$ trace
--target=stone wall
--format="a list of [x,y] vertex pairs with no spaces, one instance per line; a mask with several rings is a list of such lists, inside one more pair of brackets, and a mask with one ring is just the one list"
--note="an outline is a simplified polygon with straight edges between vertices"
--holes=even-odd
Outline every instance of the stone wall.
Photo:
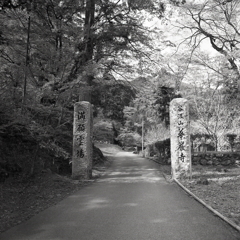
[[216,166],[217,165],[221,165],[226,166],[235,164],[236,160],[240,160],[240,152],[196,152],[192,154],[192,164],[197,165],[197,164],[204,165],[212,165]]
[[[219,165],[226,166],[230,165],[234,165],[237,160],[240,161],[240,152],[221,152],[209,151],[207,152],[198,152],[192,153],[192,164],[195,165],[199,164],[202,165],[211,165],[215,166]],[[148,145],[146,146],[145,153],[145,157],[152,159],[157,162],[161,164],[170,164],[170,154],[163,155],[155,146],[156,143],[152,143],[154,144]]]
[[[193,152],[192,155],[192,164],[197,165],[197,164],[204,165],[214,165],[212,166],[221,165],[226,166],[231,165],[235,165],[236,161],[240,161],[240,151],[236,152],[222,152],[210,151],[206,151],[204,152]],[[170,164],[170,158],[171,158],[169,150],[170,146],[170,139],[167,139],[163,141],[158,141],[154,143],[147,145],[145,151],[145,157],[152,159],[157,162],[161,164]],[[165,155],[163,152],[165,149]]]

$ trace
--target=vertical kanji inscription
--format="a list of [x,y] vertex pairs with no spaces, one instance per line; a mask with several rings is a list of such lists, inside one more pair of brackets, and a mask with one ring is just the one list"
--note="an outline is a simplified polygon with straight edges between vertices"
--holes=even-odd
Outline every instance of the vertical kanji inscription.
[[191,175],[191,155],[190,151],[191,151],[190,137],[189,116],[189,112],[188,103],[186,99],[181,98],[177,98],[172,100],[170,104],[170,123],[171,145],[171,162],[172,178],[177,179],[175,178],[190,177]]
[[92,125],[91,120],[92,122],[92,114],[91,103],[84,101],[82,101],[75,104],[74,109],[74,116],[73,139],[73,145],[72,168],[72,177],[75,179],[84,178],[88,179],[91,178],[92,170],[92,128],[91,130]]

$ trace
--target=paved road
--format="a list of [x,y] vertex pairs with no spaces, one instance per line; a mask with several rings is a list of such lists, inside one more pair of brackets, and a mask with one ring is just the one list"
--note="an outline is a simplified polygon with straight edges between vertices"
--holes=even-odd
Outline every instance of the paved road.
[[113,164],[102,178],[52,207],[42,212],[26,222],[7,231],[0,235],[0,240],[176,240],[233,240],[240,239],[238,233],[225,223],[206,209],[200,204],[189,196],[174,183],[167,183],[158,170],[158,165],[155,163],[128,153],[120,153],[115,156]]

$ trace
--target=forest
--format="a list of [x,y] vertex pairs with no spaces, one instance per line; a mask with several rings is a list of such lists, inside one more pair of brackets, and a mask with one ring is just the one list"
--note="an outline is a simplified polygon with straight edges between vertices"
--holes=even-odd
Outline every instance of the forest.
[[57,172],[69,172],[72,150],[73,107],[85,90],[90,91],[94,118],[94,141],[105,141],[127,147],[141,146],[142,136],[145,145],[169,139],[169,103],[173,98],[184,97],[190,101],[191,134],[209,137],[208,141],[217,150],[223,151],[236,148],[240,136],[239,127],[240,51],[240,4],[238,0],[87,0],[0,0],[0,6],[0,169],[1,181],[8,172],[31,176],[43,169],[49,168]]

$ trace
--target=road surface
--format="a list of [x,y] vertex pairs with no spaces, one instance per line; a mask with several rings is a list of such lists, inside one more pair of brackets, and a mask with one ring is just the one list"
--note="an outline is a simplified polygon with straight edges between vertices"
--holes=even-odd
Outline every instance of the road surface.
[[233,240],[240,239],[239,234],[227,224],[217,217],[188,195],[178,186],[174,183],[167,183],[159,170],[158,164],[130,153],[120,152],[115,156],[112,164],[103,177],[60,202],[56,205],[40,213],[29,220],[1,234],[0,235],[0,240]]

